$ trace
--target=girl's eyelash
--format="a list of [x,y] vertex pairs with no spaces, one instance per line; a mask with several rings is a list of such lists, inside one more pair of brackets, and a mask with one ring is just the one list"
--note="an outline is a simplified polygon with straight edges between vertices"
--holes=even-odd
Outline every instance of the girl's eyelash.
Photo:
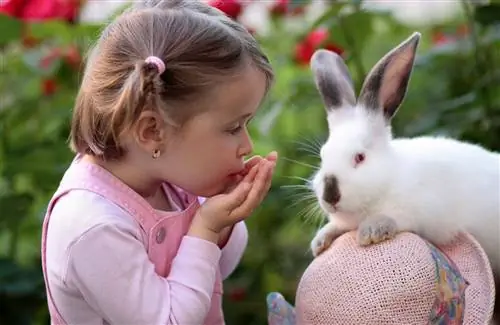
[[[227,131],[232,135],[236,134],[242,130],[243,128],[241,124],[237,124],[239,125]],[[245,121],[244,125],[247,126],[251,121],[253,117],[251,118],[250,118],[246,121]]]
[[242,128],[239,124],[238,126],[228,131],[231,134],[237,134]]

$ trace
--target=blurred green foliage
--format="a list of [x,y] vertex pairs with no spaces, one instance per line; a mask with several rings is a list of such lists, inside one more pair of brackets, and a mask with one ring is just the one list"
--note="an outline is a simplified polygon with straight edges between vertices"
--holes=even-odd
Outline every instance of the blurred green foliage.
[[[415,30],[404,25],[385,12],[360,11],[360,1],[332,2],[329,9],[315,22],[290,24],[290,17],[278,16],[273,18],[272,32],[265,36],[257,35],[276,70],[277,82],[259,115],[251,127],[257,154],[277,149],[281,157],[272,189],[264,204],[248,222],[250,234],[249,246],[241,264],[226,284],[225,307],[228,324],[266,325],[265,295],[270,291],[280,291],[292,302],[300,276],[310,260],[309,243],[321,220],[310,193],[303,186],[318,163],[317,151],[321,142],[328,134],[323,106],[316,90],[307,64],[299,64],[293,58],[296,47],[310,31],[318,27],[326,27],[329,32],[328,41],[342,48],[358,91],[365,75],[378,59]],[[40,260],[40,239],[42,218],[48,201],[72,157],[67,145],[70,115],[81,72],[79,53],[83,53],[96,38],[102,26],[53,22],[25,24],[5,16],[0,16],[0,59],[2,63],[0,88],[0,324],[47,324],[48,319]],[[500,5],[469,6],[463,1],[463,15],[443,26],[427,26],[419,29],[423,36],[416,65],[407,96],[394,122],[396,136],[412,136],[422,134],[444,134],[482,144],[491,149],[500,150]],[[466,32],[436,45],[437,27],[444,33],[466,27]]]

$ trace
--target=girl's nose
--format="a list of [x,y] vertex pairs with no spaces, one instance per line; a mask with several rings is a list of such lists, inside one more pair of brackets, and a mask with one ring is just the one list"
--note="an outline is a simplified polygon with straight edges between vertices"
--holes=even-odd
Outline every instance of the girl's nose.
[[243,140],[239,150],[239,156],[243,157],[249,155],[253,152],[253,143],[248,133],[249,132],[245,132],[243,136]]

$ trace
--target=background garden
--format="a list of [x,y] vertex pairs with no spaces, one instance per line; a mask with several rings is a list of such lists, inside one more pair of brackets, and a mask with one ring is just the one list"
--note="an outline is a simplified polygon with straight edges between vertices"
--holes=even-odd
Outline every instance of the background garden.
[[[250,127],[258,154],[277,148],[281,157],[271,191],[264,204],[248,222],[250,234],[249,247],[241,264],[226,284],[225,307],[228,324],[266,325],[265,295],[271,291],[280,291],[293,302],[297,282],[310,259],[309,242],[321,221],[309,193],[302,187],[318,163],[318,147],[327,134],[324,109],[313,83],[308,64],[314,49],[323,47],[342,54],[350,67],[358,91],[365,75],[381,56],[416,30],[423,34],[417,62],[406,99],[395,120],[395,134],[401,136],[440,133],[482,144],[491,149],[500,151],[500,4],[447,0],[457,11],[450,17],[422,22],[406,21],[390,10],[370,9],[370,1],[328,1],[313,14],[309,1],[265,0],[219,0],[211,2],[236,20],[240,19],[251,2],[266,2],[266,30],[249,26],[268,54],[276,71],[277,83],[259,115]],[[69,121],[86,49],[95,39],[102,24],[78,20],[78,12],[85,3],[71,0],[9,0],[0,5],[0,124],[0,324],[49,324],[40,261],[40,241],[41,225],[46,205],[72,157],[67,145]],[[432,6],[430,2],[420,1],[420,6]]]

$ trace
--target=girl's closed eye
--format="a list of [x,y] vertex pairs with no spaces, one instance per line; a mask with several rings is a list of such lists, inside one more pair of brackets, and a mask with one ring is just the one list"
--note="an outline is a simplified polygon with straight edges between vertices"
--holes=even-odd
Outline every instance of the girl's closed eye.
[[241,125],[242,124],[239,124],[233,127],[226,131],[230,134],[234,135],[238,133],[243,129]]
[[228,130],[226,131],[229,133],[233,135],[235,135],[242,131],[244,127],[248,126],[248,125],[252,119],[253,118],[249,118],[244,124],[240,122],[239,123]]

